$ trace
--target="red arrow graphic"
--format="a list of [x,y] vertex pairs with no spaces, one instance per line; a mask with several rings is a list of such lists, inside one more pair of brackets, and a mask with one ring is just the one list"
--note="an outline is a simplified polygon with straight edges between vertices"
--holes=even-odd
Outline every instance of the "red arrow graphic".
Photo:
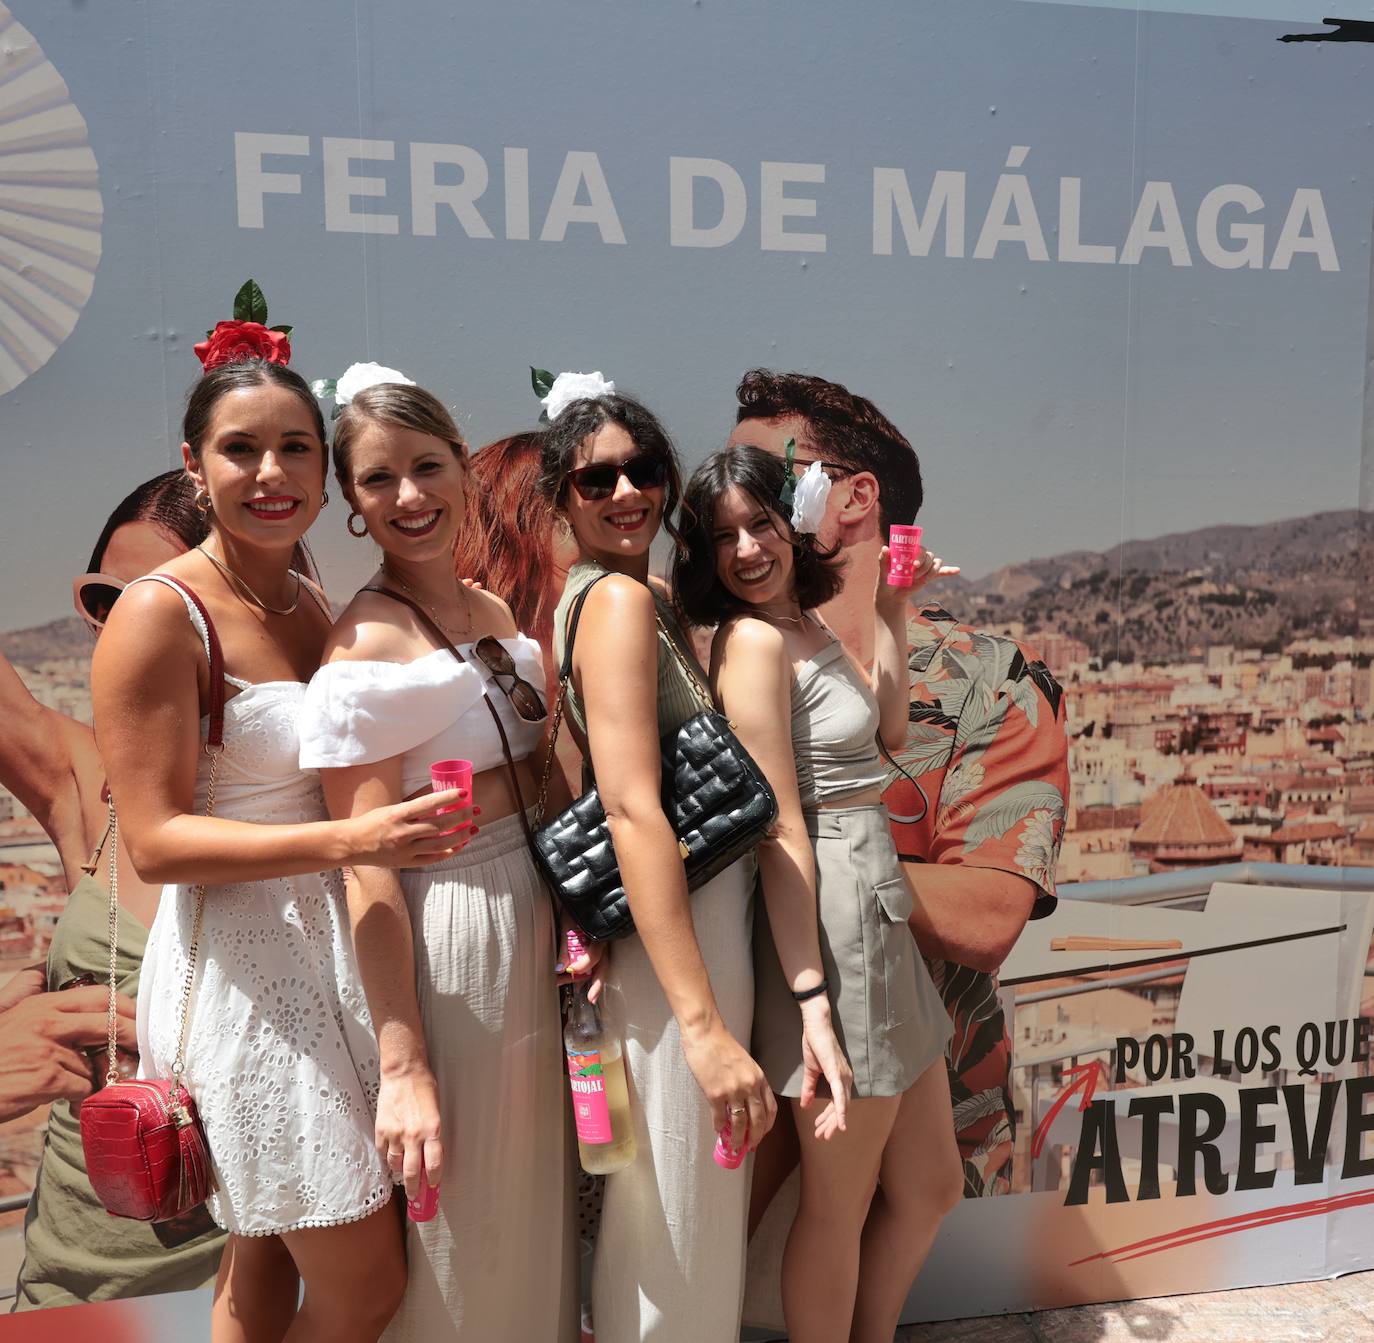
[[1031,1154],[1033,1158],[1039,1156],[1047,1138],[1050,1127],[1060,1111],[1075,1092],[1081,1092],[1078,1108],[1080,1112],[1086,1111],[1091,1104],[1099,1081],[1109,1083],[1108,1071],[1099,1059],[1064,1070],[1063,1076],[1071,1080],[1058,1096],[1034,1132],[1031,1142]]

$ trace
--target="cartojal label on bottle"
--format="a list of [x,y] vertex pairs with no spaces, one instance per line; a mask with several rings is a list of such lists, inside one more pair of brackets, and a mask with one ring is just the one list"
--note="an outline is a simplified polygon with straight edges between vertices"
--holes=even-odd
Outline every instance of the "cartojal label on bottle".
[[600,1052],[582,1053],[567,1052],[567,1056],[577,1136],[582,1143],[601,1144],[613,1142],[613,1136]]

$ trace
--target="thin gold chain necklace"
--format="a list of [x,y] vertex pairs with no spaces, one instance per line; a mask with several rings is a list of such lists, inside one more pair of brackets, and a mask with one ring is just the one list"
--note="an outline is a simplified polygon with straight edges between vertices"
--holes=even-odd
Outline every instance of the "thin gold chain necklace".
[[263,601],[247,583],[226,564],[206,549],[201,543],[194,548],[199,551],[228,579],[236,590],[253,604],[265,612],[280,616],[288,616],[294,613],[298,606],[301,594],[301,576],[293,570],[288,570],[296,579],[294,598],[288,606],[283,608],[275,607]]
[[408,583],[384,564],[383,569],[384,574],[399,586],[425,610],[455,643],[471,632],[472,624],[471,602],[460,583],[457,597],[462,601],[465,618],[460,627],[455,626],[443,619],[435,606],[424,598]]

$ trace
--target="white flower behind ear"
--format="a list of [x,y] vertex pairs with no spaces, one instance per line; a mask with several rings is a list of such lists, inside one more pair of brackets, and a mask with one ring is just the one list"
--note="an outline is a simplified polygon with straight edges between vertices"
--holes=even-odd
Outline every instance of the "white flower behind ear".
[[355,396],[372,386],[389,383],[414,386],[415,382],[399,371],[373,362],[353,363],[335,382],[334,393],[336,404],[340,407],[348,405]]
[[791,525],[798,533],[817,534],[824,515],[828,498],[833,482],[826,474],[820,462],[812,462],[797,483],[792,502]]
[[540,401],[548,420],[551,424],[567,406],[575,401],[613,395],[615,391],[615,384],[603,378],[601,372],[587,373],[565,371],[558,374],[548,392]]

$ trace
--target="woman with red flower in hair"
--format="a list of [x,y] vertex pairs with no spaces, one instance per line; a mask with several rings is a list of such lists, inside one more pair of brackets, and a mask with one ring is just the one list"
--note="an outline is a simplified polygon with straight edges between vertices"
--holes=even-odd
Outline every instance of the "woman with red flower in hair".
[[[325,430],[318,403],[300,376],[282,365],[283,343],[270,340],[260,291],[250,283],[240,294],[242,327],[205,342],[206,372],[187,399],[182,454],[209,532],[204,542],[124,590],[99,641],[91,674],[95,728],[127,853],[143,879],[165,883],[145,952],[137,1009],[141,1077],[183,1076],[202,1122],[219,1188],[209,1196],[210,1215],[229,1232],[216,1287],[211,1333],[215,1343],[268,1339],[375,1340],[395,1310],[405,1285],[405,1264],[389,1174],[372,1141],[379,1060],[350,933],[340,865],[418,866],[450,856],[463,841],[436,809],[459,802],[457,789],[338,821],[328,819],[317,773],[299,765],[298,719],[306,683],[318,667],[332,617],[324,597],[290,566],[294,548],[325,503]],[[212,677],[223,681],[221,746],[208,751],[207,718],[218,698]]]

